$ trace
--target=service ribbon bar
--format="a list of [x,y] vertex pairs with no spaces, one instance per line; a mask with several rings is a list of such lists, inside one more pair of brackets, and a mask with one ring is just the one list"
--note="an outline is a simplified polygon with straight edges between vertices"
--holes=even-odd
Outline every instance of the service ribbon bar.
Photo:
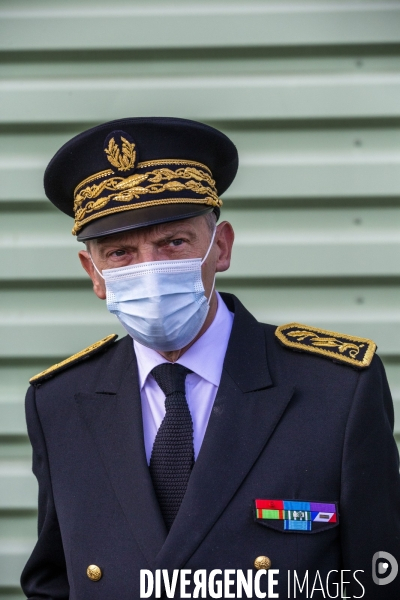
[[314,529],[318,529],[324,524],[337,524],[337,513],[336,504],[305,501],[261,499],[255,499],[255,510],[257,520],[269,521],[278,525],[277,521],[283,521],[283,530],[312,531],[314,524]]

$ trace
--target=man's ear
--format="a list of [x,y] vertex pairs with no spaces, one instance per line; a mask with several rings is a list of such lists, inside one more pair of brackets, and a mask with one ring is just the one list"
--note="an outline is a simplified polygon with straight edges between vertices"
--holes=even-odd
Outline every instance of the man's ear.
[[106,290],[105,286],[104,281],[96,271],[92,262],[89,252],[85,250],[81,250],[78,254],[81,264],[84,269],[92,280],[93,284],[93,289],[98,298],[102,299],[102,300],[106,299]]
[[228,270],[230,265],[232,249],[234,241],[234,231],[232,226],[229,222],[225,221],[217,225],[216,239],[216,243],[218,248],[218,252],[216,266],[216,272],[222,272]]

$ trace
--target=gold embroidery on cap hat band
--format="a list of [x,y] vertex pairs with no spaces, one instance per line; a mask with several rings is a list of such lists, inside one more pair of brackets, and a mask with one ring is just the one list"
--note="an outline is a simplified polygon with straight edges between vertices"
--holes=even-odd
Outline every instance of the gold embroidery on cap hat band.
[[[211,176],[211,171],[207,166],[201,163],[194,161],[182,159],[158,159],[138,163],[136,168],[138,169],[147,168],[165,165],[185,165],[196,166],[206,170]],[[75,187],[74,192],[74,198],[76,195],[78,190],[87,184],[97,179],[108,176],[111,176],[115,174],[111,169],[108,169],[103,171],[96,173],[88,177],[81,182]]]
[[114,175],[114,171],[110,170],[112,169],[108,169],[101,172],[92,175],[87,178],[81,182],[75,187],[74,192],[74,197],[75,199],[78,190],[83,186],[95,180]]
[[[200,203],[217,207],[222,204],[215,187],[215,183],[208,168],[201,164],[191,161],[172,159],[164,159],[139,163],[138,169],[162,165],[188,165],[174,170],[170,168],[163,167],[142,173],[138,172],[128,177],[117,176],[110,170],[100,172],[87,178],[76,187],[74,204],[75,222],[73,233],[78,232],[87,222],[114,212],[159,204],[177,203],[178,199],[172,199],[162,198],[158,200],[136,203],[123,207],[105,208],[110,201],[128,203],[145,195],[161,194],[165,192],[180,192],[186,190],[204,197],[199,200],[192,198],[183,202]],[[99,182],[97,181],[109,175],[114,175]],[[143,185],[146,181],[149,185]]]
[[209,197],[199,199],[187,198],[172,198],[141,202],[126,206],[116,207],[102,211],[101,215],[94,214],[78,223],[75,223],[71,233],[76,236],[84,225],[100,217],[106,216],[115,213],[130,210],[144,208],[151,206],[154,206],[170,204],[197,204],[208,205],[213,207],[222,206],[223,202],[219,198],[219,203],[215,205],[215,200]]
[[[218,203],[218,198],[213,180],[207,173],[191,167],[185,167],[175,171],[166,168],[158,169],[140,174],[135,174],[127,178],[113,177],[102,182],[85,188],[77,192],[74,203],[75,221],[81,221],[86,214],[101,209],[112,200],[122,202],[128,202],[146,194],[154,194],[169,191],[175,192],[187,189],[199,194],[210,194]],[[95,200],[105,190],[113,192],[108,195]],[[146,186],[140,185],[147,181],[151,184]],[[183,183],[176,179],[189,180]],[[210,187],[205,187],[202,182],[206,183]],[[88,202],[83,206],[84,201]]]
[[206,170],[211,174],[211,170],[207,166],[202,163],[195,161],[183,159],[159,159],[155,160],[151,160],[143,162],[138,163],[137,169],[151,167],[166,165],[187,165],[196,166]]

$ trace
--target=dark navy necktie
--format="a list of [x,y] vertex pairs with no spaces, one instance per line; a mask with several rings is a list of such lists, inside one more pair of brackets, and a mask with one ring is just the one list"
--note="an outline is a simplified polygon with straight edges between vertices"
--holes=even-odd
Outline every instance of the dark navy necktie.
[[177,514],[186,491],[194,461],[193,434],[193,424],[185,393],[185,381],[187,374],[193,372],[185,367],[176,363],[165,363],[154,368],[151,373],[159,386],[165,394],[165,406],[166,414],[158,430],[153,447],[150,462],[150,471],[156,493],[166,525],[169,530]]

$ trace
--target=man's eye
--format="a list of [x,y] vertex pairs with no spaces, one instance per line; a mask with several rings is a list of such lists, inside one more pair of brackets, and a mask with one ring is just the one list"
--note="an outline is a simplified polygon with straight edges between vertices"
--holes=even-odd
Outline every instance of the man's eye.
[[174,246],[179,246],[185,242],[181,239],[174,239],[176,240],[172,240],[171,243]]
[[124,256],[126,253],[126,251],[124,250],[116,250],[111,253],[111,256],[120,257]]

